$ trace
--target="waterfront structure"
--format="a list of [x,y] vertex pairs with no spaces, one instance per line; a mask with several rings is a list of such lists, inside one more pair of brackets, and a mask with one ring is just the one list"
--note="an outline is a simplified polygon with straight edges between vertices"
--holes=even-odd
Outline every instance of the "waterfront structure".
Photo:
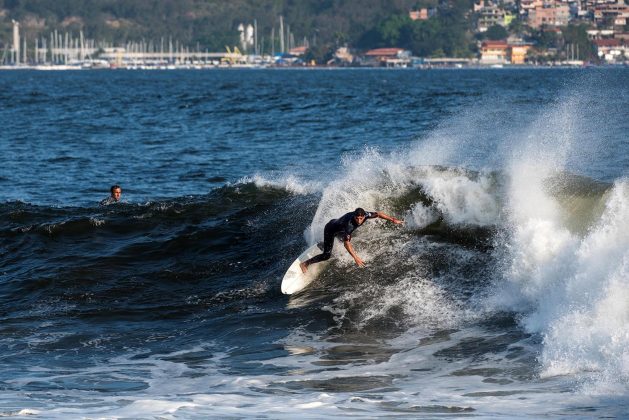
[[609,63],[622,63],[629,60],[629,48],[619,39],[600,39],[593,41],[599,58]]
[[522,44],[510,44],[508,49],[509,53],[509,60],[511,64],[516,65],[521,65],[525,64],[525,61],[529,51],[533,46],[530,44],[520,43]]
[[362,64],[378,67],[408,67],[411,62],[411,52],[400,48],[380,48],[367,51],[363,56]]
[[512,44],[506,41],[484,41],[481,45],[481,57],[479,63],[483,65],[499,65],[506,64],[521,65],[525,64],[528,53],[532,46],[532,44],[521,42],[517,42]]
[[481,45],[481,54],[480,63],[485,65],[506,64],[508,60],[507,59],[508,54],[507,53],[508,45],[506,41],[483,41]]

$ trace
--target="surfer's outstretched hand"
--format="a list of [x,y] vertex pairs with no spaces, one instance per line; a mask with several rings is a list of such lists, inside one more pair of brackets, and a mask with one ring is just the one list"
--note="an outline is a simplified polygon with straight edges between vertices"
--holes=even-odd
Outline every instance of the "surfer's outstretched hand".
[[378,211],[376,212],[375,212],[379,218],[381,218],[390,221],[395,224],[402,224],[405,222],[404,221],[388,215],[383,212]]
[[364,268],[365,266],[364,262],[359,258],[361,257],[356,257],[355,260],[356,263],[359,267]]

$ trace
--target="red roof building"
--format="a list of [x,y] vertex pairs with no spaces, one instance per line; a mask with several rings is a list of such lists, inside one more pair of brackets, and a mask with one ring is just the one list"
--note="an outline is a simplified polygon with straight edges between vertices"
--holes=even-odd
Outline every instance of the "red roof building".
[[391,67],[407,67],[410,63],[410,52],[401,48],[380,48],[376,49],[370,50],[364,54],[364,59],[363,63],[366,65],[371,65]]
[[507,57],[508,43],[505,41],[483,41],[481,45],[481,63],[488,64],[503,64],[507,62]]
[[400,54],[404,52],[404,50],[400,48],[377,48],[379,49],[374,49],[370,50],[365,53],[365,56],[372,57],[390,57],[388,58],[396,57]]
[[301,47],[296,47],[291,49],[289,52],[289,54],[296,56],[300,56],[305,54],[308,48],[305,46],[299,46]]
[[612,39],[600,39],[592,41],[597,48],[606,47],[619,47],[621,44],[620,39],[614,39],[616,38]]

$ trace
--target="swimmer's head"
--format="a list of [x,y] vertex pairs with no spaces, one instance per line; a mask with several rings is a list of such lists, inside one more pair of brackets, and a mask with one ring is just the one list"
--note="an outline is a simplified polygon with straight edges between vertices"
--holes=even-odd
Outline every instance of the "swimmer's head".
[[118,185],[112,185],[110,189],[112,199],[113,197],[115,201],[119,201],[121,197],[121,187]]

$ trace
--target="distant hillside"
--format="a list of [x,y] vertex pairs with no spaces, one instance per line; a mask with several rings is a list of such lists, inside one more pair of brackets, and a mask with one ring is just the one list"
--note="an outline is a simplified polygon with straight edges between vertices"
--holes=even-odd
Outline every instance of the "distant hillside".
[[373,37],[374,28],[391,16],[406,15],[411,8],[419,6],[436,5],[436,0],[289,0],[0,0],[0,44],[11,43],[11,19],[21,22],[22,35],[34,42],[35,36],[46,36],[52,30],[77,34],[81,29],[86,37],[102,41],[115,42],[172,39],[189,46],[199,45],[214,51],[224,50],[225,45],[238,45],[238,27],[240,23],[253,24],[256,19],[258,27],[258,40],[266,52],[271,50],[270,38],[273,32],[277,43],[279,38],[279,17],[283,16],[286,31],[290,30],[295,45],[302,44],[305,38],[310,44],[327,45],[348,42],[353,44],[363,42],[380,43],[377,37]]

